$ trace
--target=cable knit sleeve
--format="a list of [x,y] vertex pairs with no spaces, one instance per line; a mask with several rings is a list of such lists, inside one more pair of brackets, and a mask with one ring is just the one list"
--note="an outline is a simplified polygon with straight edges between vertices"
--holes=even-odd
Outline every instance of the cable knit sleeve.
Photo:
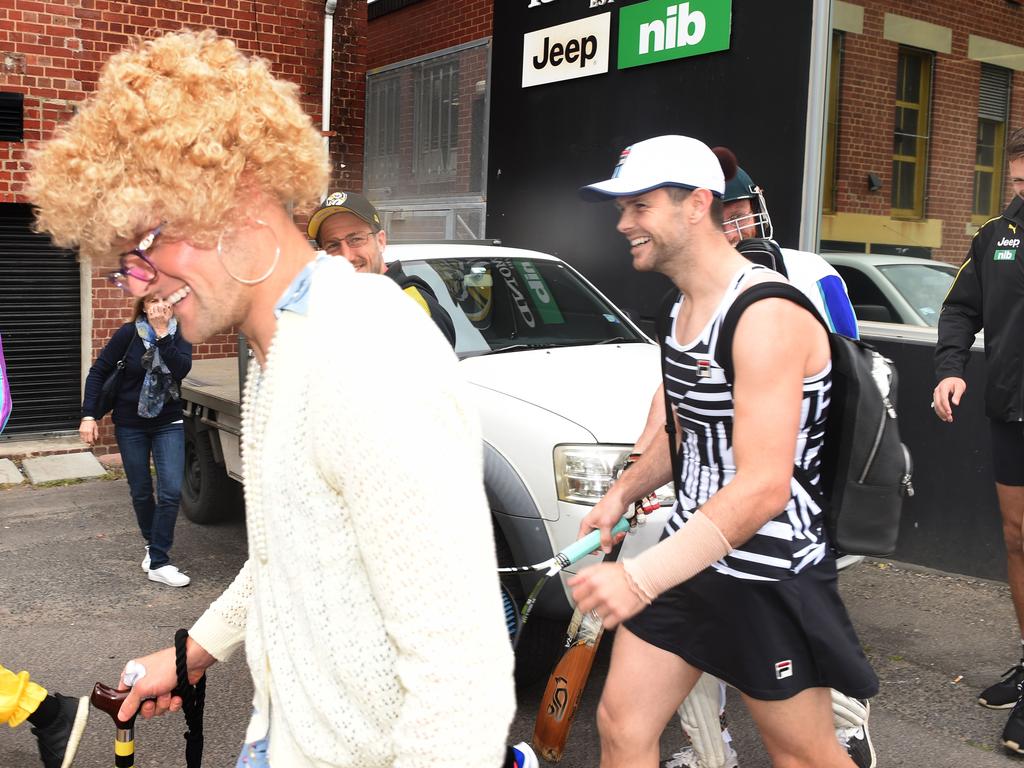
[[220,661],[225,661],[244,640],[248,607],[251,600],[253,588],[250,561],[247,560],[231,584],[208,608],[189,631],[189,635],[203,648]]
[[[394,768],[501,766],[508,726],[514,713],[513,659],[503,617],[490,516],[482,481],[482,446],[478,420],[452,350],[424,313],[388,280],[359,275],[335,304],[365,307],[366,325],[332,321],[315,330],[324,345],[335,345],[347,354],[324,355],[311,402],[319,433],[315,442],[318,468],[351,509],[368,582],[397,655],[396,672],[404,694],[394,729]],[[352,361],[358,361],[358,375],[353,375]]]

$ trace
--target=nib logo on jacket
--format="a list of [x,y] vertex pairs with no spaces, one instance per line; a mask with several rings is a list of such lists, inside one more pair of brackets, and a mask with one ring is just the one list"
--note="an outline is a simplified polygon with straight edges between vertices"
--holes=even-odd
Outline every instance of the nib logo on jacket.
[[993,261],[1011,261],[1015,260],[1016,254],[1016,249],[1021,245],[1021,238],[1010,238],[1005,236],[996,243],[997,248],[993,253]]

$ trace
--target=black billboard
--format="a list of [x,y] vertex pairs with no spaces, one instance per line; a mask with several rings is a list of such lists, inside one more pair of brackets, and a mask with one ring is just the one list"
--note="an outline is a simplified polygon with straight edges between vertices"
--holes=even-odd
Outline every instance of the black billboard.
[[613,205],[584,203],[575,192],[580,186],[610,177],[622,149],[633,142],[661,134],[680,133],[734,149],[741,164],[765,190],[777,237],[784,246],[797,247],[803,182],[813,0],[772,3],[761,0],[641,0],[496,0],[494,9],[487,195],[487,235],[506,244],[549,252],[577,267],[614,301],[636,317],[651,317],[668,283],[661,276],[635,274],[624,239],[615,230],[617,216]]

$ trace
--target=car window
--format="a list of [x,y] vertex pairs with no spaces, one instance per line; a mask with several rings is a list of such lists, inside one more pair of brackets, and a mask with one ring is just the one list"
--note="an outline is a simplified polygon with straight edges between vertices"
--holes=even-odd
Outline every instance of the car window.
[[585,345],[617,341],[640,342],[647,341],[631,328],[617,309],[602,299],[564,263],[498,256],[489,258],[446,259],[425,261],[403,260],[404,272],[423,279],[432,287],[439,301],[452,317],[456,331],[456,352],[462,356],[488,353],[508,348]]
[[855,267],[843,265],[835,265],[836,269],[845,282],[849,296],[858,320],[865,320],[902,323],[903,319],[893,305],[885,296],[869,275]]
[[916,264],[880,265],[878,268],[928,325],[937,326],[943,301],[953,281],[956,270],[948,265],[922,263]]

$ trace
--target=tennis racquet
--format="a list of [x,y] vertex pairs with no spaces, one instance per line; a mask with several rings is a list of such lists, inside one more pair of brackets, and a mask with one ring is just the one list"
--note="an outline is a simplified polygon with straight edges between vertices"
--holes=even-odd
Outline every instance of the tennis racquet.
[[[600,531],[595,530],[584,537],[574,542],[558,552],[550,559],[532,565],[504,567],[497,570],[502,574],[527,573],[541,573],[540,577],[534,585],[519,611],[515,611],[515,603],[508,589],[502,586],[502,596],[505,610],[506,622],[513,648],[517,647],[519,639],[537,600],[548,580],[562,570],[600,547]],[[612,529],[612,536],[629,531],[630,521],[624,515]]]

